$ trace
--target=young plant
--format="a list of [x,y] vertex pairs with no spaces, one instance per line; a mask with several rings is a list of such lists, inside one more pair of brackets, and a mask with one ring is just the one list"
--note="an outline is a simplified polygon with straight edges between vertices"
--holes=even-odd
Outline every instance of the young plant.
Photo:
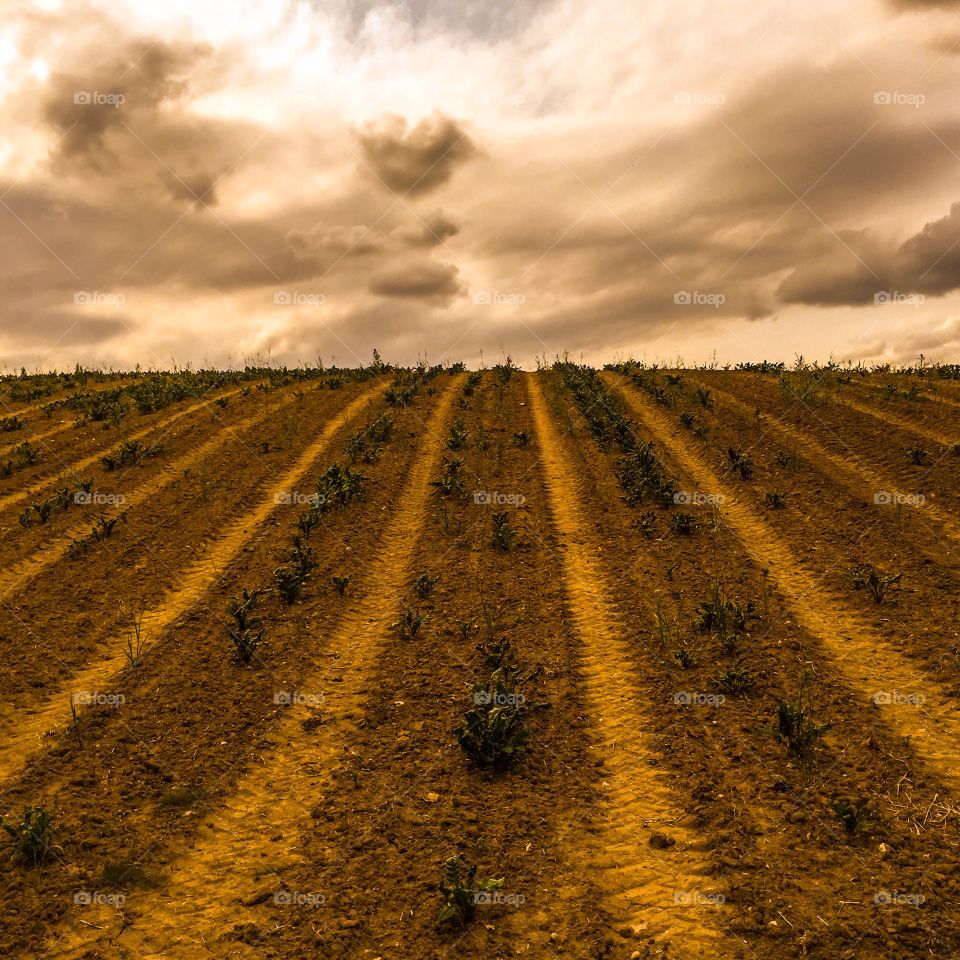
[[786,493],[780,492],[769,491],[765,493],[765,505],[773,509],[785,509],[787,497]]
[[695,391],[697,400],[699,401],[702,407],[706,408],[710,407],[712,400],[712,390],[703,386],[698,386]]
[[458,856],[446,860],[439,889],[444,901],[437,918],[439,925],[450,921],[463,927],[475,917],[479,894],[488,894],[493,891],[501,889],[504,883],[504,878],[476,881],[477,865],[468,868]]
[[749,601],[745,604],[729,599],[724,594],[717,580],[711,599],[700,603],[697,614],[697,626],[702,632],[715,634],[721,641],[727,653],[733,653],[738,637],[746,631],[751,622],[757,619],[757,611],[753,601]]
[[683,512],[677,512],[671,518],[671,528],[675,534],[686,536],[690,536],[694,533],[696,526],[695,518],[690,514]]
[[777,713],[777,726],[775,733],[777,740],[787,744],[789,752],[801,758],[805,758],[809,755],[818,739],[832,727],[829,723],[817,724],[809,716],[809,708],[805,700],[809,676],[805,673],[801,676],[796,703],[779,701]]
[[339,596],[343,597],[350,582],[350,576],[333,576],[331,580],[336,589]]
[[753,677],[749,670],[741,667],[726,670],[715,679],[714,683],[719,688],[734,696],[745,693],[753,687],[754,682]]
[[286,604],[291,605],[297,602],[301,595],[305,580],[300,571],[295,566],[285,565],[275,569],[273,573],[274,588]]
[[867,830],[869,826],[870,813],[866,805],[862,802],[851,802],[847,800],[839,800],[834,802],[833,807],[836,814],[850,836]]
[[480,766],[502,767],[513,761],[517,755],[527,749],[528,735],[524,721],[525,711],[523,695],[516,693],[512,683],[506,683],[502,669],[493,673],[486,684],[474,684],[473,691],[474,708],[465,713],[463,723],[455,731],[460,748]]
[[459,474],[464,462],[462,458],[452,459],[444,458],[442,473],[440,479],[431,481],[431,485],[437,489],[440,496],[449,498],[453,497],[460,498],[466,498],[467,494],[466,489]]
[[753,473],[753,465],[752,460],[749,455],[744,451],[730,447],[727,452],[727,466],[729,470],[738,474],[742,480],[751,480]]
[[145,643],[142,636],[142,624],[144,611],[141,607],[139,614],[135,611],[132,618],[133,633],[127,637],[127,646],[124,653],[129,665],[133,668],[138,667],[142,657],[142,653]]
[[507,512],[493,514],[491,540],[493,547],[501,552],[509,552],[514,544],[517,532],[509,523],[509,516]]
[[458,418],[451,427],[451,431],[447,441],[448,448],[452,450],[462,450],[466,446],[468,435],[462,420]]
[[900,583],[902,576],[902,572],[892,575],[886,575],[869,565],[864,565],[853,568],[849,575],[854,589],[866,589],[877,604],[881,604],[884,600],[890,587]]
[[514,431],[512,437],[515,445],[522,448],[527,447],[530,443],[531,438],[529,433],[526,431]]
[[244,589],[240,597],[232,598],[227,609],[234,622],[228,626],[228,632],[235,645],[237,653],[243,663],[249,664],[262,640],[265,629],[260,621],[252,617],[253,611],[261,595],[266,591],[262,588],[257,588],[252,591]]
[[0,817],[0,826],[11,836],[17,853],[25,860],[36,867],[59,850],[54,841],[57,831],[53,824],[51,815],[42,808],[26,807],[18,823],[11,823]]
[[413,591],[419,599],[427,599],[432,592],[436,583],[438,582],[439,578],[431,578],[428,574],[423,573],[413,582]]
[[922,466],[927,461],[928,453],[925,449],[919,448],[913,448],[908,451],[912,463],[917,466]]
[[415,638],[419,633],[423,623],[423,619],[419,612],[415,611],[408,607],[403,616],[397,621],[392,624],[392,629],[396,630],[402,639],[406,640]]

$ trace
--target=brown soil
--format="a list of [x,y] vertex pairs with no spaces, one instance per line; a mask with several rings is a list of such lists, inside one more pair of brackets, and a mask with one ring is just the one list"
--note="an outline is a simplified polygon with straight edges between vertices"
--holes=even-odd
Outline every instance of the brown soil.
[[[270,958],[635,957],[826,958],[960,955],[960,730],[956,614],[960,476],[947,457],[921,470],[900,462],[905,448],[949,440],[959,415],[935,395],[916,424],[865,384],[845,384],[837,401],[812,407],[784,402],[774,381],[747,374],[684,373],[716,390],[714,405],[699,409],[687,390],[667,409],[612,372],[602,379],[622,394],[637,437],[649,439],[678,488],[723,496],[720,508],[628,506],[616,478],[617,453],[599,448],[558,375],[487,372],[476,387],[442,374],[419,389],[410,407],[388,409],[397,429],[377,462],[356,465],[368,479],[364,498],[328,513],[310,536],[318,564],[297,604],[261,600],[267,643],[247,667],[233,657],[223,609],[242,588],[268,583],[290,542],[299,508],[274,502],[278,490],[310,491],[359,426],[378,412],[387,381],[234,399],[217,420],[194,404],[109,433],[56,431],[63,465],[92,464],[124,437],[168,431],[169,452],[123,475],[128,521],[77,561],[65,549],[82,524],[72,510],[27,531],[17,525],[18,501],[55,485],[50,472],[11,478],[0,507],[12,521],[0,549],[5,571],[0,777],[6,818],[33,804],[50,810],[59,829],[57,855],[39,868],[17,861],[4,873],[0,953],[16,958]],[[454,731],[471,705],[471,685],[489,676],[492,644],[508,638],[526,699],[529,748],[504,769],[477,766],[459,749]],[[442,865],[455,854],[478,867],[478,877],[504,877],[500,902],[482,904],[468,927],[437,926]],[[813,719],[831,725],[802,759],[773,736],[779,703],[794,701],[805,674]],[[697,628],[698,610],[716,588],[754,613],[732,641]],[[858,562],[906,572],[881,605],[852,589],[839,573]],[[897,514],[871,502],[877,481],[905,490],[917,479],[933,510]],[[466,496],[443,497],[432,483],[446,458],[461,457]],[[745,481],[723,468],[728,446],[750,449],[755,474]],[[866,804],[864,828],[848,834],[833,806],[840,800]],[[69,709],[71,691],[123,694],[123,704]],[[145,606],[139,665],[127,662],[131,609]],[[504,511],[515,536],[507,551],[495,547],[493,516]],[[417,636],[404,636],[394,624],[410,609],[424,618]],[[427,596],[416,596],[412,583],[422,573],[438,578]],[[885,703],[876,691],[923,695],[924,701]],[[706,430],[699,439],[678,420],[689,411]],[[682,509],[695,516],[689,536],[673,527]],[[788,493],[782,510],[764,500],[771,489]],[[330,578],[347,573],[351,582],[341,599]],[[448,446],[458,419],[468,440]],[[498,506],[472,494],[503,494]],[[744,689],[724,685],[739,670]]]

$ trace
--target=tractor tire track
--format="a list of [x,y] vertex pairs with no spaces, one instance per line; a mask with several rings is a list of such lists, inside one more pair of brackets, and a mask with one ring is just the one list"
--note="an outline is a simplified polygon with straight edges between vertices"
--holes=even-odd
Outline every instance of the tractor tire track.
[[[209,546],[205,554],[180,574],[179,587],[169,592],[158,606],[144,614],[142,625],[145,652],[161,641],[164,632],[200,600],[219,574],[239,555],[250,536],[251,530],[263,524],[278,507],[272,491],[293,488],[328,449],[339,431],[374,401],[383,387],[379,384],[363,393],[327,422],[319,435],[276,482],[258,505],[229,524],[222,536]],[[72,691],[105,691],[116,681],[127,665],[123,638],[118,636],[105,645],[102,658],[71,678],[64,688],[48,698],[12,730],[6,731],[0,749],[0,787],[7,785],[20,774],[33,755],[43,749],[43,742],[51,733],[64,729],[70,722],[69,707]]]
[[[187,416],[198,412],[215,403],[217,399],[234,396],[240,393],[242,388],[237,388],[214,397],[209,397],[198,401],[172,414],[165,419],[127,435],[111,438],[111,442],[99,448],[97,452],[66,465],[49,462],[45,465],[55,467],[54,476],[66,473],[78,473],[98,463],[106,452],[120,442],[125,441],[142,440],[155,433],[161,434],[177,421]],[[12,506],[23,502],[31,496],[47,489],[55,481],[50,475],[45,478],[0,497],[0,513]]]
[[[897,492],[901,486],[891,479],[882,477],[858,460],[855,468],[842,456],[833,452],[802,430],[776,418],[775,414],[768,413],[763,416],[763,425],[783,440],[803,450],[812,463],[839,482],[856,496],[862,496],[866,490],[870,492],[866,502],[873,503],[873,496],[880,491]],[[931,522],[924,525],[933,540],[941,540],[945,536],[951,541],[953,546],[960,544],[960,521],[927,502],[922,509],[922,516],[928,517]],[[715,396],[748,418],[754,417],[755,413],[748,405],[730,393],[711,385]],[[630,396],[635,398],[632,385],[627,385],[621,380],[607,379],[611,383],[615,383],[620,387],[626,386]]]
[[[600,885],[606,890],[609,910],[620,927],[631,927],[641,936],[671,943],[671,955],[695,957],[709,951],[716,954],[722,942],[721,927],[696,910],[678,904],[677,895],[705,892],[709,862],[702,839],[679,825],[684,813],[655,766],[656,758],[645,731],[655,727],[655,709],[643,706],[636,687],[634,657],[614,607],[589,532],[589,526],[578,505],[577,488],[538,380],[532,375],[526,379],[552,520],[564,549],[561,568],[573,621],[582,641],[579,656],[587,705],[591,706],[596,749],[607,771],[606,826],[596,853]],[[656,824],[670,823],[675,844],[662,849],[650,843]]]
[[[236,942],[217,950],[218,937],[233,930],[243,909],[262,903],[259,871],[268,866],[272,873],[282,874],[282,867],[300,861],[298,838],[344,750],[351,731],[362,718],[369,683],[407,587],[413,557],[410,548],[426,520],[431,489],[428,482],[438,466],[455,393],[465,377],[459,374],[447,385],[424,432],[420,454],[414,461],[395,513],[382,537],[380,550],[365,577],[365,590],[345,613],[334,634],[325,641],[332,658],[329,669],[302,684],[304,690],[324,692],[320,716],[309,706],[294,705],[271,737],[275,747],[262,764],[243,776],[234,795],[204,823],[193,846],[173,853],[174,872],[164,892],[138,898],[132,923],[111,940],[111,950],[130,960],[164,960],[175,955],[179,960],[224,955],[236,956]],[[50,946],[52,956],[82,959],[91,947],[89,930],[77,929],[72,938]],[[313,736],[305,732],[304,720],[321,719]],[[232,878],[228,893],[219,886],[220,877]],[[293,486],[290,475],[281,483]]]
[[853,398],[836,394],[832,397],[838,402],[860,413],[878,420],[899,430],[920,436],[946,447],[952,447],[956,442],[960,442],[960,437],[951,438],[946,434],[931,427],[888,412],[880,410]]
[[[125,497],[122,511],[113,511],[115,516],[149,500],[183,476],[183,472],[197,464],[245,431],[256,426],[294,401],[287,397],[263,410],[223,429],[199,446],[188,451],[176,459],[165,463],[156,475],[133,488]],[[46,569],[60,561],[68,554],[73,538],[90,531],[92,524],[89,519],[57,532],[58,540],[43,547],[32,556],[0,571],[0,604],[6,602]],[[107,518],[111,515],[107,511],[103,516]]]
[[[915,751],[955,789],[960,787],[960,713],[930,678],[908,660],[886,647],[852,614],[841,609],[834,598],[824,598],[814,575],[796,559],[790,549],[779,538],[773,528],[743,499],[739,491],[718,476],[716,472],[688,450],[665,416],[640,397],[635,388],[612,375],[606,381],[621,388],[629,408],[649,435],[667,451],[677,465],[703,490],[722,492],[726,498],[723,509],[731,528],[755,563],[765,566],[798,623],[819,641],[845,683],[868,698],[892,729],[910,740]],[[919,694],[925,699],[918,705],[903,698]]]

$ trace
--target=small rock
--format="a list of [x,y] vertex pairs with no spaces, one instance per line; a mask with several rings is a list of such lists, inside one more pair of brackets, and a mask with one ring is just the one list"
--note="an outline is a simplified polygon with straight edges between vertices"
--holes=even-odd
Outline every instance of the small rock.
[[433,792],[429,792],[424,794],[422,798],[425,802],[430,803],[434,803],[438,802],[440,798],[439,794]]

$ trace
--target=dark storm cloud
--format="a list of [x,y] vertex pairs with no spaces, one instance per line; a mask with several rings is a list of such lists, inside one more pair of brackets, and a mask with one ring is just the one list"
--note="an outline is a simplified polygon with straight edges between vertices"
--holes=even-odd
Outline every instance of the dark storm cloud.
[[428,261],[423,261],[399,265],[380,272],[372,277],[370,283],[370,291],[380,296],[419,300],[438,305],[448,305],[465,292],[464,284],[458,278],[459,269],[454,265]]
[[913,280],[912,289],[927,293],[940,294],[960,288],[960,202],[951,206],[949,214],[936,221],[926,224],[922,230],[903,244],[899,252],[900,271],[903,275]]
[[51,164],[60,175],[85,178],[95,188],[98,179],[115,193],[126,188],[144,195],[139,199],[174,200],[192,206],[217,204],[217,182],[248,141],[239,126],[199,119],[190,113],[190,75],[198,72],[213,53],[207,46],[139,40],[128,43],[115,58],[88,72],[60,72],[52,74],[41,113],[55,135]]
[[916,234],[897,247],[862,231],[844,235],[850,249],[846,251],[826,250],[794,271],[779,287],[777,293],[786,302],[814,305],[859,305],[874,302],[875,294],[895,291],[908,294],[944,295],[960,288],[960,203],[953,204],[948,215],[927,224]]
[[54,73],[50,80],[48,96],[43,108],[44,115],[59,136],[57,149],[60,157],[70,161],[86,161],[96,165],[102,165],[109,151],[105,142],[109,133],[122,130],[130,115],[152,113],[165,101],[174,101],[182,97],[188,87],[184,77],[204,48],[173,47],[163,43],[138,41],[129,44],[126,50],[112,62],[98,65],[95,71],[82,74]]
[[463,128],[453,120],[440,113],[434,113],[409,130],[405,118],[391,115],[366,124],[356,132],[365,163],[375,176],[395,192],[414,196],[428,192],[447,182],[457,167],[478,154],[478,150]]

